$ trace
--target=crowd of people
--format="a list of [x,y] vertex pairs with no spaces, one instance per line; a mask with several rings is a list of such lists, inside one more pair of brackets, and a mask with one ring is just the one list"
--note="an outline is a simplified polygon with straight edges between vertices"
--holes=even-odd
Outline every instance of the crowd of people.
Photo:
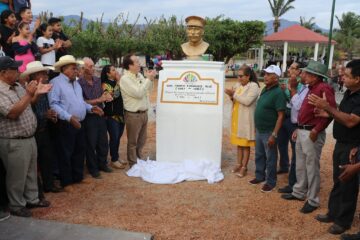
[[[120,82],[120,76],[113,65],[107,65],[103,67],[100,78],[95,76],[95,68],[93,60],[87,57],[80,61],[68,54],[68,50],[72,45],[71,41],[62,31],[61,18],[51,18],[42,24],[38,18],[34,23],[29,1],[9,1],[8,6],[20,2],[27,3],[14,11],[11,6],[1,11],[0,41],[2,52],[0,59],[0,199],[0,219],[6,219],[10,213],[15,216],[28,217],[32,215],[30,208],[49,207],[51,203],[46,200],[44,193],[73,192],[75,184],[85,184],[89,182],[84,176],[85,163],[88,172],[94,179],[101,179],[101,172],[111,173],[114,169],[123,169],[128,165],[132,166],[139,158],[144,159],[142,151],[146,142],[147,120],[147,111],[149,107],[148,93],[156,75],[156,71],[145,71],[146,79],[140,73],[140,64],[137,56],[130,54],[124,57],[122,64],[124,72]],[[119,160],[119,144],[126,125],[128,143],[127,150],[127,159]],[[107,160],[109,152],[111,157],[110,165]]]
[[[261,91],[255,74],[251,68],[245,65],[238,71],[238,82],[234,88],[224,90],[233,102],[231,137],[230,142],[238,147],[237,161],[232,172],[241,177],[246,176],[250,147],[255,147],[255,178],[248,182],[253,185],[263,184],[260,190],[265,193],[270,192],[275,188],[277,180],[277,174],[289,173],[287,185],[278,189],[282,199],[289,201],[306,201],[299,212],[306,214],[310,213],[319,208],[320,174],[320,158],[326,135],[325,130],[333,119],[333,135],[336,141],[333,154],[333,187],[330,194],[327,213],[317,215],[316,220],[326,223],[333,223],[327,231],[332,234],[341,234],[342,240],[360,239],[360,232],[356,234],[342,234],[351,227],[355,213],[359,186],[358,174],[360,167],[360,60],[354,60],[348,63],[342,70],[342,80],[347,90],[338,108],[335,101],[334,90],[327,82],[327,65],[311,60],[305,68],[302,63],[293,62],[288,69],[289,77],[287,87],[283,88],[279,81],[281,70],[277,65],[271,65],[264,70],[264,87]],[[290,162],[288,153],[289,141],[291,146],[292,154]],[[278,152],[280,156],[278,165]]]

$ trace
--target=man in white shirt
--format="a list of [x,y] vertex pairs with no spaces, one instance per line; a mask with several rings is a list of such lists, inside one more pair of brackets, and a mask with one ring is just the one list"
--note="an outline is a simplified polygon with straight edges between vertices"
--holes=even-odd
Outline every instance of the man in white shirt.
[[144,78],[140,73],[140,65],[138,57],[134,55],[126,55],[123,60],[124,75],[121,77],[120,86],[124,104],[125,114],[125,122],[127,133],[128,142],[127,147],[127,157],[130,167],[136,163],[137,159],[143,159],[142,151],[146,141],[147,133],[148,112],[149,104],[149,99],[148,94],[152,86],[156,75],[156,71],[147,71],[145,74],[147,78]]

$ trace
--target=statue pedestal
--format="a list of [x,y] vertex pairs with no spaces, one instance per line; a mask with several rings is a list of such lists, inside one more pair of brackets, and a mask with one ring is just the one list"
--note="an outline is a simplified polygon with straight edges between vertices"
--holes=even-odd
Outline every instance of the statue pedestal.
[[160,162],[183,162],[186,160],[195,161],[210,161],[220,168],[221,164],[223,104],[224,82],[224,62],[191,61],[162,61],[163,70],[160,73],[159,77],[156,116],[156,160]]

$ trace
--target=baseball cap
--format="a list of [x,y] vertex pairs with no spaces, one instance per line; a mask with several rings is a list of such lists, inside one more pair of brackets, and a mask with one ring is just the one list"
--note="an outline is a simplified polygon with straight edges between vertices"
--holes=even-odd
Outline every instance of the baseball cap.
[[23,64],[23,61],[16,61],[10,57],[8,56],[2,56],[4,57],[0,57],[0,70],[13,69],[15,69],[19,67]]
[[265,69],[263,71],[267,73],[275,73],[279,78],[281,75],[281,71],[279,67],[275,65],[271,65],[269,66]]

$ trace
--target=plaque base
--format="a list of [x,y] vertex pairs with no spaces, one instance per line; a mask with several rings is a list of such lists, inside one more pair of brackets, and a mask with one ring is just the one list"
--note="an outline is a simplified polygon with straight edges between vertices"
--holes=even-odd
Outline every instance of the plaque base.
[[221,164],[222,132],[223,120],[224,64],[223,62],[186,61],[163,61],[162,65],[163,69],[159,75],[156,117],[156,159],[160,162],[210,161],[220,168]]

